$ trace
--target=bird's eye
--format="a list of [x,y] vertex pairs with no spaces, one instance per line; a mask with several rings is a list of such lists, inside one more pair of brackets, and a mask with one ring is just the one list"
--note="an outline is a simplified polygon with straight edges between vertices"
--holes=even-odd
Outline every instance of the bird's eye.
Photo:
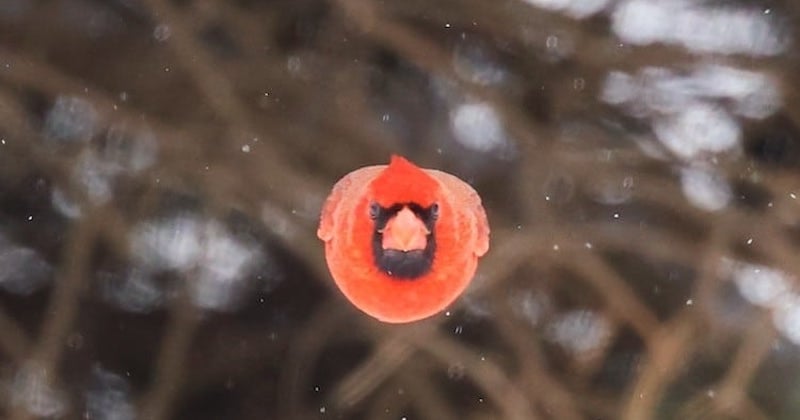
[[370,204],[369,211],[369,215],[371,219],[375,219],[379,216],[380,208],[378,204],[374,202]]
[[430,212],[431,218],[435,220],[438,219],[439,213],[439,205],[436,203],[434,203],[430,208]]

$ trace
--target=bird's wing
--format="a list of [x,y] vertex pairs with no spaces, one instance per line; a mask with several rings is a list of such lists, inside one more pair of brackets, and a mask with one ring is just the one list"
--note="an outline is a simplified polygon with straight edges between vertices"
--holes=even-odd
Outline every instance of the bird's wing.
[[487,216],[477,192],[468,184],[457,177],[448,173],[436,170],[428,169],[428,173],[441,182],[447,189],[453,193],[456,201],[455,204],[467,210],[470,217],[469,227],[474,233],[475,242],[473,252],[478,257],[484,256],[489,248],[489,238],[490,230]]
[[342,217],[342,210],[350,207],[355,204],[361,194],[372,179],[386,167],[386,165],[377,165],[360,168],[346,175],[337,182],[322,207],[317,235],[320,239],[326,242],[331,240],[335,234],[337,221]]

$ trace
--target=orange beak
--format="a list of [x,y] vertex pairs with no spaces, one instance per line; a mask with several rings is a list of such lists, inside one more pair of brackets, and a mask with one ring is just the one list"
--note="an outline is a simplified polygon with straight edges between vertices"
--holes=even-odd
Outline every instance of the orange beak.
[[382,248],[404,251],[421,250],[425,249],[427,242],[427,236],[430,232],[425,225],[408,207],[405,207],[387,222],[383,232]]

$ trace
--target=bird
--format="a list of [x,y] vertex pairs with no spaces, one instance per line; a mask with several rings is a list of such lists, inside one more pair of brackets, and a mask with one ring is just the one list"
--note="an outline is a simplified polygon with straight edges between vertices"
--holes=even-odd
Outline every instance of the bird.
[[460,296],[474,277],[479,259],[488,252],[490,231],[487,215],[479,195],[471,186],[454,175],[434,169],[423,169],[401,156],[392,154],[389,164],[368,166],[354,170],[337,181],[322,207],[317,235],[324,243],[326,263],[336,286],[355,307],[373,318],[386,323],[408,323],[428,318],[444,310]]

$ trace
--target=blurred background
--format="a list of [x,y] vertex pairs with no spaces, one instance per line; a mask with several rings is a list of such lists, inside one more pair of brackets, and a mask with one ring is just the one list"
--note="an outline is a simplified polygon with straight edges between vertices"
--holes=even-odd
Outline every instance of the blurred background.
[[[368,0],[0,0],[0,412],[7,419],[560,419],[800,419],[800,107],[800,58],[796,35],[800,5],[793,1],[608,0],[390,1]],[[492,245],[467,293],[444,314],[410,325],[383,325],[354,309],[332,285],[315,232],[320,206],[334,182],[356,167],[387,162],[391,152],[462,177],[480,191],[492,225]]]

